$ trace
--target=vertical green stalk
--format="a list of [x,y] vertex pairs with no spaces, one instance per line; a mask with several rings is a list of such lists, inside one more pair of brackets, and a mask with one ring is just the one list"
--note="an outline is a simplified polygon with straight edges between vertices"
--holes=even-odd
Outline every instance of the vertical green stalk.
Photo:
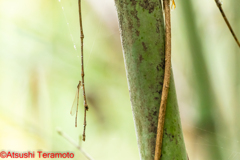
[[[206,62],[204,55],[203,45],[200,36],[199,31],[197,30],[195,13],[194,13],[191,0],[185,0],[178,4],[182,5],[178,8],[182,8],[183,16],[184,23],[187,31],[186,35],[190,49],[190,58],[192,62],[194,76],[194,80],[199,98],[199,117],[197,126],[211,132],[215,133],[216,128],[213,117],[217,114],[215,109],[218,105],[214,93],[209,76],[210,75],[207,67]],[[221,154],[219,148],[215,147],[211,147],[208,152],[211,157],[210,159],[215,160],[222,160]],[[209,144],[217,144],[217,140],[215,136],[207,134],[209,135],[204,135],[206,139],[209,139]]]
[[[119,23],[121,34],[122,44],[124,52],[124,57],[128,81],[131,102],[137,135],[140,154],[142,160],[153,160],[154,158],[155,147],[159,109],[163,84],[165,61],[164,53],[165,51],[165,37],[163,13],[161,3],[159,0],[114,0],[117,8]],[[184,142],[178,108],[173,77],[171,75],[170,87],[168,97],[165,121],[162,153],[161,160],[165,160],[180,159],[187,160],[187,156]]]
[[[233,63],[233,71],[231,76],[233,81],[233,91],[232,96],[231,94],[233,104],[231,109],[233,109],[233,116],[235,120],[234,122],[235,130],[235,134],[233,138],[231,138],[233,142],[236,142],[236,139],[234,138],[238,138],[240,133],[238,129],[237,131],[237,128],[240,128],[239,121],[240,101],[239,96],[240,98],[240,80],[239,82],[240,76],[239,70],[240,66],[240,56],[239,47],[235,44],[234,43],[231,45],[233,49],[233,53],[231,57],[233,59],[231,59]],[[238,20],[240,16],[239,3],[240,5],[239,1],[231,1],[231,7],[234,14],[233,17],[233,19],[231,19],[231,22],[233,22],[233,28],[238,28],[240,27],[240,23]],[[239,144],[233,143],[235,145],[231,146],[236,150],[239,150],[240,147]],[[236,30],[236,33],[237,37],[240,37],[240,31],[238,30]]]

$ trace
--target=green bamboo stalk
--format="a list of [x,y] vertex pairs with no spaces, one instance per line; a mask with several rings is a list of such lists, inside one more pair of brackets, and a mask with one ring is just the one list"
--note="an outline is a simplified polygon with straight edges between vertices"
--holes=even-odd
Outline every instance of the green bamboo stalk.
[[[194,12],[191,0],[185,0],[180,2],[179,2],[183,15],[183,22],[185,25],[187,31],[186,34],[191,54],[189,55],[192,63],[194,76],[194,84],[196,87],[196,91],[198,94],[199,105],[198,109],[199,117],[197,126],[201,128],[210,132],[215,133],[216,129],[215,123],[216,124],[214,117],[219,115],[217,109],[218,105],[215,97],[213,88],[211,83],[209,70],[206,64],[206,61],[204,56],[203,43],[201,40],[199,32],[197,29],[195,12]],[[210,147],[207,151],[210,157],[206,159],[220,160],[222,159],[221,152],[220,148],[216,147]],[[210,135],[205,133],[205,134],[200,136],[205,136],[206,139],[208,139],[209,144],[217,144],[217,139],[215,135]],[[216,121],[220,121],[218,118]]]
[[[164,54],[165,50],[165,37],[163,13],[161,3],[159,0],[114,0],[117,8],[119,23],[121,34],[122,44],[124,52],[124,57],[128,81],[131,102],[132,106],[133,114],[137,135],[138,143],[140,154],[142,160],[153,160],[154,158],[155,147],[159,109],[163,84],[165,60]],[[181,125],[173,77],[171,76],[170,86],[167,105],[164,130],[163,144],[161,160],[165,160],[180,159],[187,160],[187,155],[184,142]]]
[[[234,125],[236,128],[240,128],[239,120],[240,120],[239,116],[240,110],[240,102],[239,98],[240,96],[239,83],[240,75],[239,71],[240,65],[240,59],[239,48],[235,45],[232,42],[231,45],[233,53],[231,57],[232,58],[233,66],[233,71],[231,75],[234,88],[233,87],[233,92],[231,95],[233,103],[232,109],[234,114],[233,114],[235,121],[234,120]],[[231,6],[233,13],[233,19],[232,17],[233,26],[236,28],[240,28],[240,23],[238,20],[240,16],[239,4],[240,4],[239,1],[231,1]],[[238,138],[240,133],[239,130],[236,130],[235,135],[232,139],[232,142],[236,142],[236,138]],[[240,145],[235,143],[233,143],[232,148],[238,150],[240,149]],[[240,30],[236,30],[236,34],[239,38],[240,34]]]

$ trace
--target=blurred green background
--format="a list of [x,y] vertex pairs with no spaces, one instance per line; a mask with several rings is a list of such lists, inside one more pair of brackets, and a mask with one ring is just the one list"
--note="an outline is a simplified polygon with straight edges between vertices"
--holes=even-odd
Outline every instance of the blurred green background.
[[[74,128],[75,118],[70,115],[70,111],[75,95],[77,84],[81,77],[80,73],[80,38],[77,0],[33,0],[0,0],[0,124],[1,128],[0,137],[0,149],[7,151],[34,151],[41,150],[45,152],[75,152],[75,159],[86,159],[77,149],[61,136],[57,134],[56,129],[60,129],[71,137],[77,144],[82,133],[83,115],[83,106],[79,108],[78,128]],[[235,42],[222,18],[214,0],[209,1],[205,0],[199,1],[188,0],[182,1],[175,0],[177,7],[172,13],[172,62],[176,87],[186,146],[190,159],[199,160],[214,159],[231,160],[240,159],[239,140],[240,86],[239,82],[240,52]],[[86,142],[81,143],[84,150],[96,160],[136,160],[140,159],[138,151],[125,70],[116,11],[113,0],[82,0],[83,13],[84,44],[85,78],[86,92],[90,109],[87,113],[87,121]],[[230,22],[236,34],[240,37],[240,1],[223,1],[223,7]]]

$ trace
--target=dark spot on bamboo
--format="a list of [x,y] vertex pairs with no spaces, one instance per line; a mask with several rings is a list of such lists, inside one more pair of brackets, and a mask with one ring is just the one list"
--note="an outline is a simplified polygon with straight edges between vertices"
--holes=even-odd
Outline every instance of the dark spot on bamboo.
[[138,4],[142,7],[144,7],[142,8],[148,10],[149,13],[152,13],[154,11],[155,7],[155,6],[159,6],[155,3],[157,2],[151,2],[148,0],[142,0],[144,1],[139,3],[141,4]]
[[155,110],[153,113],[154,116],[157,116],[158,114],[157,110],[156,112]]
[[160,33],[159,26],[157,24],[156,29],[156,33]]
[[137,0],[130,0],[131,4],[134,6],[135,6],[137,2],[135,1]]
[[158,64],[156,68],[158,72],[159,70],[160,72],[160,68]]
[[143,59],[142,55],[139,55],[139,62],[141,63]]
[[175,142],[177,146],[178,143],[178,139],[176,137]]
[[143,42],[142,41],[143,50],[146,51],[147,49],[147,47],[145,43]]
[[[153,133],[156,134],[157,130],[157,120],[156,122],[152,113],[154,113],[157,118],[158,112],[155,110],[150,110],[148,116],[146,117],[150,123],[147,128],[147,129],[149,133]],[[155,139],[149,139],[149,145],[151,146],[155,146]],[[154,148],[152,151],[151,149],[152,155],[154,155],[154,151],[155,153]]]
[[168,138],[170,142],[171,142],[175,140],[176,145],[178,142],[177,138],[174,138],[176,137],[172,134],[167,132],[166,128],[164,129],[164,133]]
[[136,31],[136,35],[139,36],[140,34],[140,33],[137,29]]

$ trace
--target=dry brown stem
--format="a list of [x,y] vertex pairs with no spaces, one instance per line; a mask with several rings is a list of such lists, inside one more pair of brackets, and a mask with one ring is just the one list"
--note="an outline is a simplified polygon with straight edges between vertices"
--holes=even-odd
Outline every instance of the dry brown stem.
[[81,0],[78,0],[79,10],[79,16],[80,28],[80,32],[81,48],[81,69],[82,85],[83,89],[84,105],[84,120],[83,127],[84,125],[83,134],[83,141],[85,141],[86,135],[85,136],[86,127],[87,123],[86,125],[86,111],[88,111],[88,107],[86,98],[85,89],[84,74],[85,76],[84,72],[84,68],[83,53],[83,41],[84,37],[83,30],[82,22],[81,7]]
[[162,93],[160,107],[158,121],[157,133],[155,151],[155,156],[154,160],[160,160],[161,156],[162,148],[163,137],[164,125],[166,109],[168,94],[170,81],[171,73],[171,24],[170,5],[170,0],[163,0],[163,4],[165,13],[165,62],[164,79]]
[[215,0],[216,3],[225,21],[229,29],[232,34],[232,35],[234,38],[239,47],[240,47],[240,44],[231,26],[222,8],[222,2],[221,4],[220,0]]

